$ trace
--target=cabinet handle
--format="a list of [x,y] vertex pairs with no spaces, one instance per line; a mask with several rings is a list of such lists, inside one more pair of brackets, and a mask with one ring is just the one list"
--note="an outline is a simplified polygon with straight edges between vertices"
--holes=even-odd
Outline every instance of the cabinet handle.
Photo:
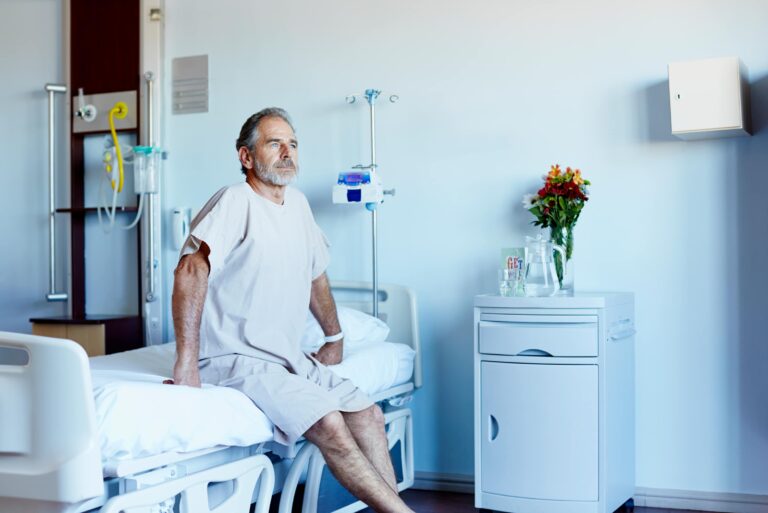
[[516,356],[535,356],[552,357],[553,355],[545,350],[537,349],[527,349],[516,354]]
[[499,429],[498,421],[496,419],[493,415],[489,415],[489,441],[494,441],[498,437]]
[[631,329],[626,329],[609,334],[609,339],[612,341],[617,341],[626,338],[630,337],[636,334],[636,330],[633,328],[629,328]]

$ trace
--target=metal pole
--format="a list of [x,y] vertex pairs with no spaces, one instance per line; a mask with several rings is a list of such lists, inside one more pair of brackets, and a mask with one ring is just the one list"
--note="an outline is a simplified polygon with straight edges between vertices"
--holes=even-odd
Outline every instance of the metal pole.
[[[376,159],[375,130],[375,102],[378,95],[378,91],[374,91],[373,93],[369,94],[370,114],[370,121],[371,143],[371,171],[375,173]],[[372,94],[375,93],[376,97]]]
[[[377,205],[373,204],[370,209],[371,210],[372,230],[372,265],[373,269],[372,273],[373,289],[373,316],[378,318],[378,302],[379,298],[378,289],[377,241]],[[365,93],[370,109],[371,154],[371,162],[370,167],[371,175],[376,174],[376,155],[375,132],[375,103],[380,91],[372,89],[368,89]]]
[[58,301],[65,301],[69,298],[67,293],[59,293],[55,292],[55,256],[56,252],[55,241],[55,141],[55,120],[54,97],[55,93],[66,93],[67,89],[66,85],[54,84],[46,84],[45,89],[48,93],[48,128],[49,136],[48,141],[49,151],[48,160],[49,182],[49,292],[46,296],[46,299],[51,302]]
[[372,240],[373,262],[373,316],[378,318],[378,279],[377,256],[377,211],[375,208],[371,211],[372,217]]
[[153,103],[153,85],[154,77],[153,72],[147,71],[144,75],[147,85],[147,109],[148,127],[147,131],[148,137],[148,145],[150,146],[154,145],[154,127],[153,118],[154,114]]
[[[155,265],[154,202],[154,194],[148,194],[147,215],[149,244],[148,245],[148,291],[146,295],[146,302],[152,302],[156,300],[155,289]],[[152,71],[147,71],[144,76],[147,83],[147,100],[148,146],[153,147],[155,143],[154,134],[153,85],[154,77]]]

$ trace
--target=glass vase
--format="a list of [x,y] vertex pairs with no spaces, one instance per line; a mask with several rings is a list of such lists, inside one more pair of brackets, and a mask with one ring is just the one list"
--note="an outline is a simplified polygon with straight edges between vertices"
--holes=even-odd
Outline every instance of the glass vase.
[[555,252],[554,256],[556,271],[560,285],[560,289],[556,295],[572,296],[574,293],[574,279],[573,250],[574,241],[573,232],[573,226],[557,227],[553,226],[550,228],[551,234],[551,240],[556,244],[564,247],[566,258],[564,263],[559,252]]

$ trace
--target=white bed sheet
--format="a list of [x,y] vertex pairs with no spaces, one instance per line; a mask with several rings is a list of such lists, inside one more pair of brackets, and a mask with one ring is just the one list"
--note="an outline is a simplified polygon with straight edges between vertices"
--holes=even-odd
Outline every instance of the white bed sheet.
[[[247,446],[273,440],[273,424],[244,394],[229,388],[205,385],[201,389],[163,385],[161,381],[171,376],[175,355],[175,344],[169,343],[90,359],[102,458],[103,462],[146,457],[165,452],[189,452],[216,446]],[[365,392],[372,395],[409,381],[413,373],[415,352],[407,345],[388,342],[358,344],[349,348],[342,363],[331,367],[340,376],[350,379]]]

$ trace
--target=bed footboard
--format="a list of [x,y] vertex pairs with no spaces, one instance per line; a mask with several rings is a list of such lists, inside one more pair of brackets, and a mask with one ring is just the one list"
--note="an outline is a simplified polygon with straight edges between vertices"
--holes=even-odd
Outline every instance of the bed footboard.
[[0,332],[0,348],[9,349],[24,356],[13,363],[0,363],[0,478],[0,511],[47,513],[73,511],[80,502],[103,494],[103,483],[90,374],[86,353],[77,343],[67,340],[6,332]]

